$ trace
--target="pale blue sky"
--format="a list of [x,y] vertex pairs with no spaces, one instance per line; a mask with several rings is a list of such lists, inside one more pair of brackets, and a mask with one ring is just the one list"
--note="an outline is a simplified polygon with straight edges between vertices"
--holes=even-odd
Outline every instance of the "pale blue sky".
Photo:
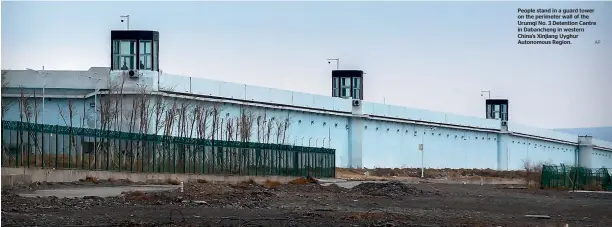
[[[342,69],[362,69],[366,71],[364,100],[483,117],[484,99],[480,95],[480,90],[491,90],[493,98],[509,98],[511,106],[510,119],[523,124],[546,128],[612,126],[612,3],[559,2],[251,2],[10,2],[2,1],[2,69],[40,68],[44,65],[46,69],[87,69],[93,66],[110,66],[110,29],[125,29],[118,15],[130,14],[131,29],[156,30],[160,31],[160,65],[164,72],[320,94],[330,95],[330,71],[335,65],[328,65],[326,58],[340,58]],[[592,18],[599,25],[587,29],[573,45],[516,45],[516,18],[518,8],[595,8]]]

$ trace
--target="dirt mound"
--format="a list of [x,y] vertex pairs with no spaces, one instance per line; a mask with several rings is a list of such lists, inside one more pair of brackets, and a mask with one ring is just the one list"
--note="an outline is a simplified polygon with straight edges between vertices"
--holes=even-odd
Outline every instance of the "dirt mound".
[[331,184],[327,186],[322,186],[322,189],[326,191],[337,193],[345,192],[345,189],[341,187],[336,184]]
[[398,181],[389,181],[391,182],[379,183],[362,183],[352,188],[350,191],[365,194],[375,196],[397,197],[408,196],[424,196],[439,195],[439,192],[424,191]]
[[307,177],[301,177],[293,180],[287,183],[290,184],[302,185],[305,184],[314,184],[319,182],[315,179],[309,176]]
[[280,186],[281,184],[280,182],[276,181],[266,180],[263,185],[264,187],[269,188],[276,188]]

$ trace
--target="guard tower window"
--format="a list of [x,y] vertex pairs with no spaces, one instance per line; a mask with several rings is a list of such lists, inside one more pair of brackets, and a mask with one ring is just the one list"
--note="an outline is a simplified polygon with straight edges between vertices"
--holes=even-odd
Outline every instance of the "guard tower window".
[[494,108],[494,119],[500,119],[500,107],[499,105],[495,105]]
[[332,70],[332,96],[337,97],[354,99],[363,100],[363,71],[359,70]]
[[333,79],[332,77],[332,83],[333,83],[332,88],[333,96],[331,97],[338,97],[339,95],[338,82],[339,78],[338,77],[334,77]]
[[129,70],[136,69],[136,41],[130,40],[114,40],[114,48],[113,53],[114,61],[113,70]]
[[503,120],[507,120],[507,105],[501,105],[501,119]]
[[139,53],[140,57],[139,58],[140,60],[138,68],[140,69],[147,70],[152,70],[152,64],[153,60],[152,51],[152,42],[147,40],[142,40],[140,41],[139,42]]
[[341,90],[342,92],[341,97],[348,97],[350,96],[351,82],[351,78],[345,77],[343,78],[341,78]]
[[352,83],[353,90],[352,97],[354,99],[360,99],[360,87],[361,89],[360,83],[360,79],[362,78],[354,77]]
[[495,119],[499,120],[508,121],[509,104],[507,99],[487,99],[486,102],[486,118],[489,119]]
[[129,71],[132,70],[145,70],[158,71],[159,67],[158,53],[159,45],[159,34],[157,31],[137,30],[113,30],[111,33],[111,70]]

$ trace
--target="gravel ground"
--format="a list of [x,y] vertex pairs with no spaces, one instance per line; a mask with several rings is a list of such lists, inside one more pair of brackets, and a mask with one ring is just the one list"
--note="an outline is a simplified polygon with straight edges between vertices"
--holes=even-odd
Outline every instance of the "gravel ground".
[[[129,182],[101,182],[80,182],[61,184],[36,184],[18,187],[2,188],[2,226],[314,226],[489,226],[585,226],[612,226],[612,194],[590,194],[538,189],[511,189],[498,185],[462,185],[428,184],[407,185],[399,182],[365,183],[350,189],[341,188],[336,185],[324,186],[316,184],[258,185],[248,181],[237,185],[198,183],[186,183],[183,194],[179,190],[152,193],[132,192],[115,197],[88,197],[77,199],[48,197],[44,198],[29,198],[18,196],[19,193],[42,189],[102,186],[129,185]],[[524,216],[529,214],[550,216],[550,219],[538,219]]]

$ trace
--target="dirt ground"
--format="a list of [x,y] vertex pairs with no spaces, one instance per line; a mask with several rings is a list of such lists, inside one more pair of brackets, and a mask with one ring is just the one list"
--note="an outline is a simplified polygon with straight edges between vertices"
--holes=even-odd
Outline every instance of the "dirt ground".
[[[318,226],[470,226],[570,226],[612,226],[612,194],[588,194],[536,189],[510,189],[505,185],[419,184],[410,185],[394,181],[361,184],[349,189],[334,185],[324,186],[314,183],[280,185],[277,181],[260,185],[250,182],[233,185],[202,182],[186,184],[183,193],[178,190],[152,193],[134,192],[107,198],[94,197],[58,199],[54,197],[36,198],[21,197],[16,194],[41,189],[125,185],[130,182],[95,181],[58,184],[36,184],[2,189],[2,226]],[[550,219],[535,219],[524,215],[548,215]]]
[[[381,180],[395,178],[421,178],[421,168],[388,168],[360,169],[336,168],[336,177],[338,178],[352,180]],[[425,169],[424,173],[424,177],[428,179],[435,179],[444,178],[457,179],[479,177],[509,179],[525,179],[530,174],[525,171],[500,171],[489,169]]]

